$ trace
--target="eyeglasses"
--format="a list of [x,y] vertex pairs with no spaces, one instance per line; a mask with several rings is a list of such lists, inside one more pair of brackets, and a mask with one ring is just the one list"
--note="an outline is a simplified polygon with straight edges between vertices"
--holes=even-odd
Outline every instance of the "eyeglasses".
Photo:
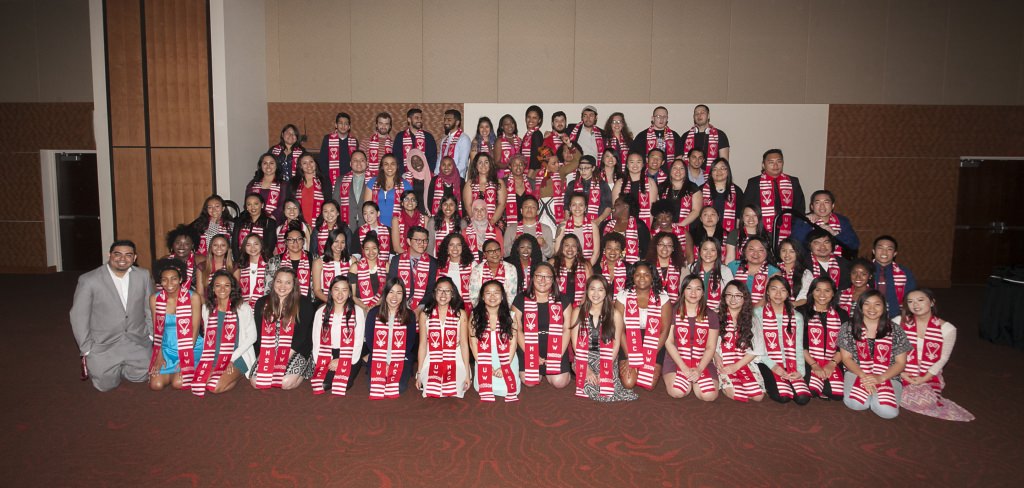
[[424,243],[428,241],[428,239],[426,238],[409,238],[410,241],[418,243]]
[[303,239],[301,238],[287,238],[284,240],[288,243],[299,243],[303,242]]
[[487,254],[496,253],[500,252],[500,249],[498,248],[494,248],[490,249],[485,249],[483,252]]
[[725,296],[727,300],[739,299],[743,299],[745,295],[739,294],[726,294]]
[[553,279],[553,275],[547,275],[535,274],[534,276],[535,280],[542,280],[549,281]]
[[451,295],[453,292],[453,290],[448,288],[437,288],[434,292],[438,295]]

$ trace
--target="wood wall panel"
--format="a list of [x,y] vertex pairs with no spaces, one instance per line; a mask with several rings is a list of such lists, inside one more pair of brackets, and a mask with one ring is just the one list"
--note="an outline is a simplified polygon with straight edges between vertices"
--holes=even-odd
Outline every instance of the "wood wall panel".
[[146,16],[147,73],[150,123],[150,144],[154,147],[207,147],[211,146],[209,67],[206,2],[202,0],[179,0],[172,2],[147,0],[145,4]]
[[178,224],[192,222],[198,215],[204,201],[212,193],[211,168],[211,159],[209,149],[168,149],[154,148],[151,153],[153,198],[154,231],[157,241],[157,251],[162,252],[164,245],[160,237]]
[[41,149],[96,149],[93,128],[93,104],[89,102],[77,102],[75,103],[0,103],[0,153],[25,152],[37,153]]
[[[141,266],[149,267],[152,260],[148,197],[148,177],[146,163],[146,151],[142,148],[114,148],[111,153],[111,161],[114,178],[114,201],[116,212],[115,239],[130,239],[136,243],[138,252],[138,262]],[[157,245],[158,250],[165,246]]]
[[42,189],[39,153],[24,152],[4,155],[0,168],[4,177],[0,179],[0,221],[36,221],[41,223],[43,219]]
[[[438,142],[444,137],[443,122],[444,111],[453,108],[465,113],[463,103],[423,103],[419,104],[393,103],[268,103],[268,147],[279,142],[281,128],[288,123],[294,123],[309,137],[304,144],[307,149],[318,153],[322,137],[334,129],[334,120],[337,113],[346,111],[352,118],[352,133],[361,141],[373,133],[375,126],[375,116],[382,111],[392,113],[393,123],[392,137],[407,126],[406,112],[413,107],[417,107],[424,111],[424,129],[432,133]],[[464,129],[471,134],[475,133],[476,121],[470,121],[467,128],[464,120]],[[252,158],[254,170],[258,155],[266,148],[254,148]]]
[[111,144],[115,146],[130,146],[141,147],[146,145],[145,124],[145,109],[142,70],[142,46],[140,16],[140,5],[138,0],[106,0],[106,31],[108,96]]

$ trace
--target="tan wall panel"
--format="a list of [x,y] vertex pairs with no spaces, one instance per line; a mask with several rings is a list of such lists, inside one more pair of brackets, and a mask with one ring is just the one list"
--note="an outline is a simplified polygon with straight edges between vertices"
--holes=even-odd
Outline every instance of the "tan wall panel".
[[202,0],[182,0],[175,2],[146,0],[146,23],[150,140],[152,147],[209,147],[211,143],[209,67],[207,32],[206,3]]
[[311,102],[329,100],[349,100],[352,96],[350,23],[350,0],[283,0],[276,2],[274,19],[268,14],[268,23],[273,22],[276,27],[275,37],[278,62],[276,68],[278,93],[275,99],[280,101]]
[[0,221],[43,221],[42,185],[40,167],[40,156],[38,152],[2,153],[4,178],[0,178]]
[[[211,155],[209,149],[166,149],[154,148],[151,152],[153,197],[154,235],[158,238],[180,223],[189,223],[196,218],[206,198],[212,193],[211,170]],[[162,253],[164,245],[158,242],[157,251]]]
[[833,0],[813,0],[811,4],[807,61],[807,86],[805,103],[881,103],[883,99],[883,89],[886,23],[879,20],[886,18],[887,0],[867,0],[855,2],[837,2]]
[[801,103],[805,102],[808,30],[809,0],[740,1],[734,4],[729,56],[729,103]]
[[884,103],[914,104],[921,103],[938,103],[942,99],[945,53],[947,38],[948,0],[903,0],[889,3],[888,12],[889,26],[886,38]]
[[267,101],[277,101],[281,100],[280,66],[282,59],[280,52],[280,37],[279,32],[281,21],[281,0],[266,0],[265,4],[266,14],[266,23],[265,34],[267,63]]
[[651,67],[651,103],[679,103],[696,100],[708,103],[728,101],[729,56],[733,1],[711,2],[696,0],[654,0],[653,5],[652,48],[655,61]]
[[[138,262],[141,266],[149,267],[152,261],[152,255],[150,249],[150,233],[148,199],[148,187],[145,149],[137,148],[114,148],[111,153],[111,161],[114,178],[114,201],[116,212],[116,232],[115,239],[130,239],[136,243],[138,252]],[[157,243],[157,252],[163,253],[165,245]]]
[[453,100],[465,102],[495,102],[498,96],[498,0],[423,0],[423,102],[443,102]]
[[423,35],[422,4],[421,0],[381,0],[372,2],[353,2],[351,8],[351,50],[352,102],[418,102],[423,100]]
[[[0,242],[6,243],[0,253],[0,272],[11,273],[38,272],[47,269],[47,261],[45,243],[45,228],[43,222],[20,222],[0,221]],[[18,243],[12,246],[8,243]],[[40,243],[34,246],[30,243]]]
[[1016,92],[1019,80],[1024,74],[1019,63],[1024,45],[1020,28],[1024,21],[1024,6],[1019,2],[953,2],[950,7],[950,28],[945,75],[946,82],[943,99],[944,103],[965,104],[1011,104],[1017,102]]
[[574,100],[573,89],[574,30],[576,10],[574,1],[553,2],[548,0],[499,0],[499,22],[498,101],[503,103],[514,102],[528,102],[535,103]]
[[623,2],[616,0],[577,0],[576,13],[573,101],[587,103],[601,102],[642,103],[650,101],[652,68],[651,63],[651,32],[653,9],[653,0],[643,0],[632,2]]
[[38,72],[39,61],[33,48],[25,41],[36,37],[36,27],[33,20],[34,1],[17,1],[15,2],[0,2],[0,46],[5,46],[0,55],[0,61],[8,68],[0,79],[0,102],[32,102],[39,101]]
[[108,95],[111,144],[115,146],[142,146],[146,145],[145,134],[145,110],[143,92],[142,63],[142,47],[139,2],[135,0],[108,0],[106,12],[108,81]]

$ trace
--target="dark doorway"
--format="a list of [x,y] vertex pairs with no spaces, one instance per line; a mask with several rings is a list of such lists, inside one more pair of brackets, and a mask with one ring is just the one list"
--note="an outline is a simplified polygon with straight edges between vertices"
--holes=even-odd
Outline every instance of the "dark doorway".
[[954,284],[984,284],[995,266],[1024,265],[1024,217],[1019,210],[1018,205],[1024,179],[1024,160],[974,159],[963,159],[959,172],[956,227],[951,278]]
[[62,268],[65,271],[94,269],[102,263],[100,217],[97,172],[97,161],[95,153],[57,153],[56,158],[56,170],[58,214],[60,226],[60,241]]

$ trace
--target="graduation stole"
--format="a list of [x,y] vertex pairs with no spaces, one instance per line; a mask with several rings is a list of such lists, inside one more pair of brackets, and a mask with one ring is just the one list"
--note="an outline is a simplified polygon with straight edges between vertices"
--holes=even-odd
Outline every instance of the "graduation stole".
[[533,128],[531,129],[527,129],[523,136],[521,140],[520,152],[527,160],[528,165],[529,163],[532,152],[532,136],[539,128]]
[[338,227],[336,221],[333,226],[329,227],[327,222],[324,222],[320,229],[317,230],[317,255],[321,255],[323,254],[330,231]]
[[[649,177],[643,172],[640,178],[636,183],[637,189],[636,191],[639,204],[639,217],[650,229],[652,222],[651,208],[652,204],[647,187]],[[630,181],[628,173],[622,184],[621,192],[626,193],[633,193],[633,186],[634,182]],[[632,215],[630,218],[633,219]]]
[[485,262],[481,263],[482,268],[481,275],[481,283],[486,283],[491,280],[497,280],[504,285],[506,276],[505,271],[505,263],[504,261],[499,264],[497,271],[492,271],[490,265]]
[[[299,267],[295,270],[297,275],[301,296],[308,296],[310,291],[311,282],[310,261],[307,253],[303,251],[299,260]],[[292,264],[291,260],[287,252],[280,254],[280,268],[291,268]]]
[[768,267],[767,262],[762,263],[759,269],[753,277],[752,285],[748,276],[749,271],[749,267],[741,262],[734,276],[735,279],[747,282],[751,290],[752,298],[752,303],[758,303],[764,298],[768,279]]
[[[323,192],[320,180],[319,178],[314,177],[312,187],[308,189],[313,192],[313,197],[315,204],[313,213],[309,218],[314,222],[319,215],[325,198]],[[303,192],[306,189],[304,180],[300,181],[295,196],[296,200],[301,201]]]
[[641,386],[649,390],[653,388],[653,375],[661,329],[661,304],[659,295],[650,290],[648,299],[646,323],[642,324],[640,320],[639,307],[636,290],[627,290],[625,306],[625,324],[626,352],[630,367],[638,369],[637,385]]
[[610,283],[612,290],[611,292],[613,296],[625,288],[626,276],[626,265],[625,261],[621,259],[617,261],[612,269],[608,268],[606,259],[601,259],[601,270],[602,274],[607,280]]
[[[630,264],[639,260],[639,242],[637,221],[634,217],[630,216],[627,222],[627,227],[624,233],[626,240],[625,261]],[[613,218],[608,221],[604,228],[605,235],[615,231],[617,220]]]
[[[840,270],[837,259],[834,255],[830,255],[827,265],[827,274],[834,284],[838,287],[840,282]],[[812,257],[812,273],[815,278],[819,277],[822,271],[822,266],[816,257]]]
[[[243,296],[250,307],[254,307],[257,300],[265,294],[266,276],[266,264],[261,254],[258,258],[256,272],[256,276],[250,276],[250,266],[241,267],[239,281]],[[255,282],[250,293],[251,280],[255,280]]]
[[561,147],[563,143],[561,139],[561,135],[564,134],[552,130],[544,139],[543,145],[547,146],[554,150],[556,154]]
[[[691,329],[686,313],[686,304],[682,303],[679,317],[674,326],[674,336],[678,352],[684,364],[690,368],[697,368],[708,345],[708,340],[710,329],[706,309],[703,318],[694,316],[695,324]],[[715,389],[715,384],[706,366],[700,373],[697,383],[703,393],[712,393]],[[673,382],[673,387],[685,393],[689,393],[692,383],[678,371]]]
[[[941,357],[943,349],[943,340],[941,330],[943,321],[933,315],[925,326],[925,334],[923,348],[918,348],[918,326],[914,316],[905,319],[902,323],[903,327],[907,334],[913,347],[908,356],[905,371],[912,376],[921,377],[925,376],[929,370]],[[931,381],[938,384],[938,374]]]
[[517,135],[513,135],[511,139],[503,135],[498,140],[503,143],[502,146],[502,153],[500,159],[500,166],[507,167],[508,164],[512,156],[519,154],[522,141]]
[[851,287],[841,291],[839,295],[839,307],[845,311],[849,314],[851,313],[853,305],[853,298],[854,290],[852,284]]
[[[183,387],[190,387],[194,372],[193,329],[191,292],[185,286],[180,286],[176,299],[176,306],[175,315],[176,319],[174,332],[177,336],[178,352]],[[167,306],[167,293],[164,289],[156,295],[154,326],[154,337],[150,368],[152,369],[161,353],[162,339],[165,332],[165,321]]]
[[[297,144],[292,147],[291,162],[291,167],[286,179],[286,180],[294,177],[298,169],[298,161],[304,149],[299,145]],[[285,149],[283,145],[279,143],[271,148],[271,153],[276,157],[280,156]]]
[[359,298],[367,307],[367,309],[372,308],[377,305],[380,301],[385,284],[386,276],[384,269],[386,266],[386,260],[381,257],[382,255],[378,254],[376,270],[376,278],[378,282],[377,292],[374,293],[371,281],[369,261],[364,256],[356,263],[358,283],[357,290]]
[[[447,219],[443,219],[441,226],[434,231],[435,245],[435,257],[438,253],[441,245],[444,240],[451,232],[455,230],[455,223]],[[456,218],[458,216],[452,216]]]
[[378,315],[378,322],[374,330],[374,337],[370,338],[374,344],[371,362],[370,393],[369,398],[373,400],[399,398],[399,384],[404,365],[406,350],[407,332],[404,324],[397,324],[393,327],[382,321],[387,319]]
[[397,215],[399,216],[398,229],[400,238],[406,238],[409,229],[414,226],[426,227],[427,217],[418,210],[418,209],[414,211],[413,215],[409,216],[403,208]]
[[[746,402],[751,398],[762,394],[763,392],[752,372],[749,362],[732,374],[727,375],[732,383],[733,393],[733,399],[742,402]],[[725,332],[720,342],[720,353],[723,365],[731,365],[739,362],[746,356],[746,350],[742,350],[737,347],[739,336],[734,320],[727,311]]]
[[[575,283],[573,305],[578,306],[582,301],[585,291],[587,277],[581,266],[575,273],[573,279]],[[557,282],[560,294],[566,294],[569,280],[569,266],[564,266],[559,270]],[[580,259],[578,256],[576,259]]]
[[[715,284],[712,281],[712,270],[704,271],[700,262],[695,262],[693,267],[694,273],[700,277],[704,285],[707,309],[714,311],[718,309],[721,302],[724,285],[720,277]],[[712,266],[720,266],[717,262]]]
[[[726,199],[721,220],[722,226],[726,234],[727,234],[737,227],[738,224],[736,214],[737,200],[734,186],[729,189],[729,194]],[[713,185],[713,182],[707,182],[701,188],[703,203],[704,207],[712,206],[713,202],[709,185]]]
[[381,178],[378,177],[375,181],[374,187],[371,190],[371,197],[373,202],[379,206],[380,206],[380,192],[384,192],[385,194],[389,191],[394,190],[395,194],[394,201],[394,205],[398,206],[404,191],[404,182],[402,178],[396,178],[395,184],[391,190],[385,188]]
[[402,156],[403,162],[407,156],[410,149],[414,146],[421,151],[425,151],[425,136],[423,130],[414,130],[410,127],[401,133],[403,153]]
[[614,379],[613,375],[614,355],[614,340],[603,342],[600,337],[600,329],[593,325],[593,317],[588,314],[587,318],[580,321],[580,327],[575,345],[575,356],[574,367],[576,375],[576,396],[585,398],[589,397],[584,391],[589,366],[588,361],[589,350],[593,335],[597,336],[599,347],[599,396],[608,397],[614,394]]
[[367,142],[367,153],[368,167],[366,171],[366,178],[374,177],[379,173],[380,161],[384,155],[391,153],[393,142],[389,136],[382,137],[378,132],[374,132]]
[[[471,221],[469,225],[464,231],[465,239],[470,250],[473,254],[475,259],[479,259],[482,243],[478,243],[478,233],[474,223]],[[485,234],[485,240],[489,239],[493,239],[497,240],[497,228],[488,221],[484,234]]]
[[264,314],[261,326],[261,347],[256,370],[253,380],[254,387],[258,389],[280,388],[289,362],[289,357],[295,329],[296,319],[290,317],[285,324],[280,318],[272,321]]
[[565,220],[564,203],[564,198],[565,184],[561,177],[560,173],[556,171],[549,171],[546,167],[537,173],[535,190],[539,199],[540,189],[545,186],[545,182],[550,180],[552,189],[552,197],[551,204],[553,216],[556,224],[560,224]]
[[620,133],[620,137],[610,136],[608,140],[609,146],[619,153],[620,171],[624,173],[626,172],[626,161],[629,150],[629,145],[624,138]]
[[[780,174],[777,178],[780,194],[776,195],[774,190],[773,179],[762,173],[759,178],[760,202],[763,224],[769,232],[773,229],[776,217],[775,203],[778,198],[781,202],[780,206],[781,210],[791,210],[795,201],[792,181],[788,175]],[[782,216],[782,220],[779,229],[779,240],[784,239],[792,234],[792,215],[787,214]]]
[[428,373],[423,385],[426,396],[436,398],[456,396],[457,392],[456,375],[456,362],[459,328],[459,311],[449,306],[443,318],[439,314],[439,307],[435,307],[427,321],[427,337],[423,338],[427,343],[427,353]]
[[[883,375],[890,366],[892,351],[892,334],[882,339],[868,339],[863,337],[856,341],[856,352],[859,366],[866,374]],[[899,400],[895,395],[892,378],[881,383],[875,385],[879,404],[896,408]],[[849,391],[849,398],[861,404],[867,404],[870,395],[863,386],[859,375]]]
[[[330,364],[333,360],[332,353],[333,346],[337,345],[339,350],[338,362],[331,385],[331,395],[346,396],[347,390],[347,384],[351,373],[352,357],[355,349],[355,313],[354,309],[343,313],[342,323],[338,323],[338,314],[332,313],[324,321],[321,331],[319,348],[315,352],[315,366],[311,384],[314,395],[320,395],[326,392],[323,385]],[[339,329],[338,335],[340,339],[336,344],[333,338],[335,326]]]
[[453,185],[448,185],[442,177],[439,176],[434,178],[433,184],[434,192],[430,207],[431,215],[436,215],[439,210],[441,200],[445,193],[445,188],[451,188],[453,197],[460,198],[461,193],[461,189],[457,188]]
[[452,261],[450,259],[443,266],[439,268],[438,273],[442,276],[447,276],[458,284],[460,296],[461,296],[467,313],[471,313],[472,309],[471,297],[469,295],[469,285],[472,268],[472,265],[463,266],[459,262],[455,262],[458,269],[458,276],[452,276],[449,272]]
[[494,331],[495,343],[491,341],[491,331],[487,331],[478,341],[477,375],[478,391],[481,401],[491,402],[495,401],[492,384],[493,378],[492,354],[497,354],[501,372],[508,393],[505,399],[506,403],[518,401],[518,391],[514,372],[511,366],[511,358],[515,347],[512,343],[511,337],[503,335],[500,331]]
[[[830,213],[828,220],[823,220],[815,216],[815,224],[820,225],[827,223],[831,228],[835,229],[837,233],[841,232],[841,225],[840,221],[835,213]],[[842,257],[842,252],[843,248],[837,242],[834,249],[833,254],[836,257]]]
[[[262,239],[264,236],[264,229],[262,225],[259,225],[259,221],[255,222],[247,218],[239,223],[239,234],[236,243],[240,246],[244,246],[244,242],[248,235],[253,234],[257,235]],[[244,247],[239,250],[244,251]]]
[[[218,312],[215,308],[208,311],[205,327],[204,348],[191,383],[191,390],[194,395],[202,397],[208,391],[215,391],[218,382],[229,363],[234,352],[238,333],[238,316],[234,310],[228,309],[225,313],[224,327],[219,327],[217,318]],[[220,338],[220,345],[217,349],[218,334]]]
[[[524,339],[524,383],[531,385],[539,384],[540,380],[539,327],[539,318],[538,305],[535,299],[525,296],[523,315]],[[549,296],[549,319],[545,375],[556,375],[560,373],[562,350],[562,337],[564,321],[562,305],[554,300]]]
[[[510,173],[507,178],[507,192],[505,217],[508,225],[518,224],[518,197],[516,181],[513,175]],[[535,194],[534,186],[528,177],[524,174],[523,183],[524,194]],[[488,211],[492,216],[490,202],[488,204]],[[474,185],[474,193],[477,193],[476,188]]]
[[339,199],[338,203],[340,208],[339,212],[340,216],[339,218],[347,227],[350,223],[350,201],[353,177],[353,173],[350,172],[341,177],[339,187]]
[[[797,372],[796,341],[796,327],[791,325],[795,318],[784,313],[778,318],[770,303],[763,307],[763,336],[765,343],[768,357],[788,373]],[[809,395],[810,391],[803,380],[791,381],[782,378],[773,372],[780,396],[787,398],[792,398],[799,395]]]
[[679,290],[681,274],[681,270],[672,264],[670,262],[667,266],[661,267],[659,262],[657,270],[660,274],[661,280],[669,297],[669,301],[674,304],[677,303],[680,290]]
[[[836,308],[830,306],[827,312],[825,324],[822,323],[818,313],[812,313],[807,323],[808,352],[818,365],[823,367],[832,361],[834,354],[838,351],[837,340],[842,325]],[[834,392],[842,385],[843,379],[841,368],[837,365],[828,379]],[[824,390],[824,380],[811,373],[808,387],[817,395],[821,395]]]
[[496,210],[498,190],[498,185],[494,183],[488,182],[485,188],[481,191],[478,181],[471,183],[471,193],[477,198],[483,199],[487,206],[488,217],[493,216]]
[[411,254],[407,251],[399,256],[397,264],[398,267],[397,274],[404,284],[407,290],[412,290],[409,300],[409,308],[415,310],[423,299],[430,275],[430,259],[428,255],[421,255],[414,269],[412,265]]
[[893,261],[892,266],[893,281],[892,285],[894,285],[898,303],[902,304],[905,296],[907,277],[906,273]]
[[678,216],[678,222],[681,222],[689,216],[693,209],[693,194],[689,193],[684,190],[684,195],[680,199],[680,206]]
[[[333,187],[340,175],[340,135],[335,129],[328,137],[328,151],[329,173],[329,181]],[[346,135],[348,150],[348,155],[351,156],[358,148],[358,144],[355,138],[348,135]]]
[[372,231],[376,232],[379,249],[379,254],[387,256],[391,251],[390,238],[391,240],[390,230],[380,222],[378,217],[377,222],[373,223],[368,222],[363,224],[358,231],[358,235],[360,243],[364,241],[368,232]]
[[450,133],[442,140],[441,155],[443,157],[450,157],[454,159],[457,144],[463,133],[463,129],[459,128],[454,133]]
[[596,220],[600,215],[601,193],[601,188],[599,180],[592,178],[589,183],[589,190],[584,190],[583,181],[577,170],[574,180],[574,187],[573,192],[579,192],[587,195],[587,209],[586,216],[592,221]]
[[334,278],[338,276],[342,276],[347,274],[347,266],[343,269],[341,261],[337,260],[322,263],[321,277],[321,287],[326,296],[330,294],[330,287]]
[[292,222],[301,222],[296,220],[294,221],[289,221],[287,220],[277,227],[276,232],[276,241],[275,248],[273,254],[278,255],[286,251],[286,241],[285,243],[286,234],[289,229],[289,224]]
[[[597,151],[598,155],[604,153],[605,144],[602,132],[596,125],[589,129],[594,136]],[[573,129],[569,135],[569,139],[574,142],[577,141],[582,128],[585,128],[582,121],[575,125]]]
[[271,183],[270,188],[265,190],[266,192],[264,213],[271,216],[276,210],[281,198],[281,184],[275,181]]
[[[675,161],[675,140],[673,132],[667,125],[664,130],[664,148],[666,155],[666,161]],[[647,129],[646,144],[646,153],[648,153],[657,146],[656,128],[652,125]],[[625,161],[625,157],[621,160]]]
[[[705,175],[710,174],[710,169],[715,159],[717,159],[719,152],[719,130],[709,123],[706,131],[708,140],[706,159],[706,164],[704,170]],[[684,141],[683,154],[689,154],[689,151],[694,148],[696,135],[698,131],[696,124],[687,132]]]
[[[565,234],[573,233],[577,235],[580,239],[582,247],[581,251],[584,258],[589,261],[592,257],[596,246],[593,235],[593,221],[589,219],[589,214],[584,216],[584,222],[581,224],[577,224],[574,217],[570,216],[566,219],[564,230]],[[578,227],[579,233],[576,232]]]

